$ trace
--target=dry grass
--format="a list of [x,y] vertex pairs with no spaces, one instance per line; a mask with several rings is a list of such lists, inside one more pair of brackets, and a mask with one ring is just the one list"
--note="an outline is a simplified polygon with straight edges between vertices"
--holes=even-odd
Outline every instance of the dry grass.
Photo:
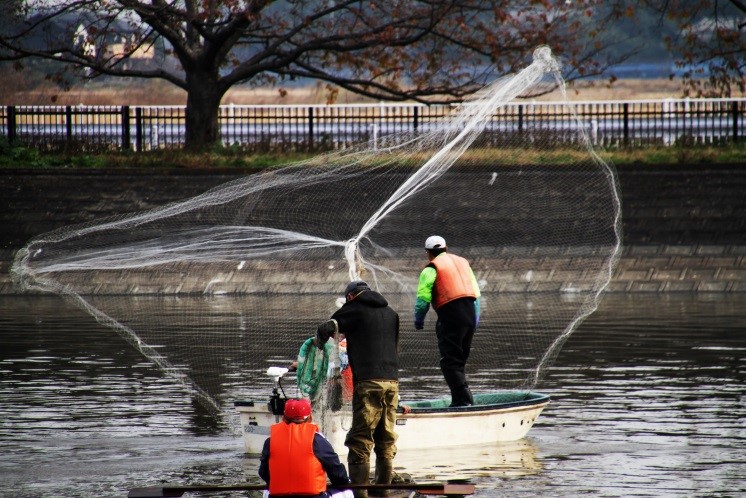
[[[68,90],[64,90],[49,82],[39,80],[30,85],[22,78],[9,74],[0,90],[0,101],[4,105],[177,105],[186,105],[186,95],[185,91],[167,82],[154,80],[123,81],[112,84],[93,83],[85,85],[77,85]],[[236,87],[227,92],[222,101],[222,104],[255,105],[326,104],[329,100],[329,94],[322,83],[296,88],[252,88],[245,86]],[[340,91],[336,97],[336,104],[370,102],[371,101],[345,91]]]
[[[146,81],[115,86],[95,85],[76,87],[66,91],[47,84],[29,90],[23,89],[11,91],[6,87],[5,91],[0,90],[0,105],[120,105],[143,106],[186,105],[186,92],[165,82]],[[568,100],[575,101],[640,100],[660,100],[672,98],[682,98],[679,83],[663,80],[621,80],[610,88],[601,84],[593,86],[569,87],[567,91]],[[254,88],[238,87],[231,90],[222,99],[222,104],[251,105],[292,105],[327,104],[329,99],[322,85],[311,86],[288,89],[283,92],[275,88]],[[339,92],[335,104],[368,103],[374,102],[348,92]],[[537,101],[562,101],[559,90],[533,99]]]
[[[666,79],[626,79],[616,81],[612,86],[603,81],[589,82],[582,82],[567,86],[567,97],[573,101],[636,100],[650,100],[675,99],[683,97],[683,88],[680,82]],[[322,104],[327,103],[328,97],[323,85],[318,84],[300,88],[288,89],[286,97],[280,97],[279,89],[254,89],[236,88],[230,91],[223,99],[223,103],[246,104]],[[371,101],[347,92],[341,92],[335,102],[339,104],[366,102]],[[558,90],[535,99],[542,101],[552,101],[561,100],[561,95]]]
[[[617,100],[649,100],[678,99],[683,97],[683,87],[680,81],[672,81],[668,79],[622,79],[615,82],[611,85],[604,81],[582,82],[568,85],[567,92],[568,98],[573,101],[585,100],[590,101]],[[561,100],[560,91],[555,91],[549,94],[536,100]]]
[[[77,85],[68,90],[63,90],[48,81],[23,72],[9,71],[3,75],[3,84],[0,88],[0,104],[9,105],[186,105],[186,93],[180,88],[161,80],[115,80],[109,84],[97,82]],[[372,101],[343,90],[332,98],[325,84],[317,83],[301,87],[253,88],[246,86],[233,87],[223,98],[223,104],[254,105],[327,104],[332,100],[338,104],[369,102]],[[624,79],[609,85],[606,81],[580,82],[568,86],[568,99],[598,101],[605,100],[635,100],[679,98],[684,94],[680,82],[663,79],[656,80]],[[544,101],[561,99],[560,92],[556,91],[535,99]]]

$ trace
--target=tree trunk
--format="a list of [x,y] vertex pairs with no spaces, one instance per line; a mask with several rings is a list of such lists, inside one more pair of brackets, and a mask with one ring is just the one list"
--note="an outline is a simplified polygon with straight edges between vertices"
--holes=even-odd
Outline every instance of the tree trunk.
[[220,101],[224,92],[217,82],[219,75],[200,72],[187,75],[186,137],[186,149],[191,150],[201,150],[220,143],[220,129],[218,119]]

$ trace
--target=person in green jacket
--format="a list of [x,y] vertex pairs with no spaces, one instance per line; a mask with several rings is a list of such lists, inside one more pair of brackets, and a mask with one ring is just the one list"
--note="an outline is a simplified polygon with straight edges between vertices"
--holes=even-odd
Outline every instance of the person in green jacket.
[[439,236],[432,236],[426,239],[425,247],[430,262],[420,273],[414,313],[414,324],[416,329],[423,329],[425,317],[432,303],[438,317],[435,328],[440,356],[440,367],[451,392],[451,407],[474,405],[473,397],[468,385],[465,373],[465,366],[469,356],[473,337],[478,323],[480,311],[480,291],[474,274],[467,259],[448,253],[445,240]]

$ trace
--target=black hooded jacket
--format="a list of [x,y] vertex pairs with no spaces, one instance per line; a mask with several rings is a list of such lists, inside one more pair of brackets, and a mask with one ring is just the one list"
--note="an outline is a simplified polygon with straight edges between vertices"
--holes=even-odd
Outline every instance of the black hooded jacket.
[[352,371],[354,382],[365,380],[398,380],[398,367],[399,316],[388,304],[386,300],[380,293],[367,288],[352,300],[345,303],[331,318],[338,322],[339,331],[347,337],[347,351]]

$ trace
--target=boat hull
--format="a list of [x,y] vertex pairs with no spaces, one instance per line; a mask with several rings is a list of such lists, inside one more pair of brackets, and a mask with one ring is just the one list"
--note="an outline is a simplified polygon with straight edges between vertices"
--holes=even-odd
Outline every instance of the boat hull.
[[[412,403],[410,413],[398,412],[396,421],[397,447],[400,451],[459,446],[469,446],[519,440],[525,436],[549,401],[549,396],[539,393],[512,391],[475,395],[475,406],[448,408],[448,398]],[[247,453],[255,455],[261,453],[264,442],[269,435],[270,426],[281,421],[282,416],[273,414],[267,402],[235,401],[235,407],[240,416],[244,445]],[[351,425],[352,415],[348,410],[325,415],[321,430],[337,452],[341,455],[348,453],[343,441]],[[320,417],[314,417],[317,424]]]

